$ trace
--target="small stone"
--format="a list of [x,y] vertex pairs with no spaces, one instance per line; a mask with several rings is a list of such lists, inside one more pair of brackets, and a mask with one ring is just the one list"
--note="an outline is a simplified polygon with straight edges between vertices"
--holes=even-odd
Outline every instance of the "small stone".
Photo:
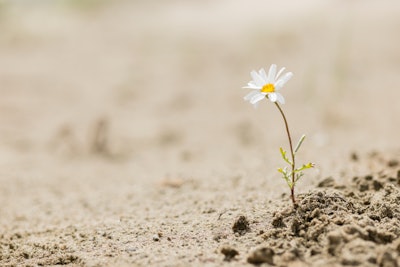
[[358,161],[359,157],[356,152],[352,152],[354,153],[351,153],[351,160],[356,161]]
[[251,252],[246,261],[252,264],[258,264],[267,263],[271,265],[273,265],[273,257],[275,254],[275,253],[271,248],[264,247],[256,249],[255,250]]
[[273,227],[276,228],[281,228],[286,227],[285,223],[283,222],[283,218],[279,216],[278,216],[274,218],[272,222]]
[[30,258],[30,254],[27,252],[23,252],[22,255],[25,259],[29,259]]
[[239,235],[243,235],[251,230],[250,229],[249,223],[246,217],[242,215],[235,221],[235,222],[232,228],[232,229],[234,233],[238,233]]
[[383,186],[381,182],[374,180],[373,183],[374,190],[377,191],[381,189],[382,187],[383,189]]
[[160,241],[160,235],[158,234],[154,235],[153,235],[152,239],[154,239],[152,240],[157,242]]
[[231,247],[227,246],[225,246],[221,248],[221,253],[225,256],[224,261],[231,261],[235,256],[239,254],[239,252],[235,249]]
[[367,175],[363,178],[365,178],[365,180],[369,181],[373,180],[373,176],[371,175]]
[[388,167],[395,167],[399,165],[399,161],[395,159],[393,159],[388,162]]
[[364,192],[368,190],[369,190],[369,185],[367,184],[360,184],[358,189],[359,189],[360,192]]
[[333,178],[332,177],[328,177],[324,179],[317,184],[317,187],[324,188],[329,187],[333,187],[335,184],[335,182]]

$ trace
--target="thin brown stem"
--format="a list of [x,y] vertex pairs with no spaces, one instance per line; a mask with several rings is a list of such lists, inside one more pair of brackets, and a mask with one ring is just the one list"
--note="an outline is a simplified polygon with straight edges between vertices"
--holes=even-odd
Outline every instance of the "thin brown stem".
[[285,125],[286,130],[288,137],[290,149],[292,160],[291,169],[292,167],[291,177],[292,175],[292,184],[290,188],[291,190],[291,199],[294,206],[295,207],[296,207],[296,203],[294,190],[295,182],[295,155],[293,149],[292,141],[291,136],[289,129],[287,120],[285,115],[279,104],[276,101],[275,104],[279,110],[283,118]]

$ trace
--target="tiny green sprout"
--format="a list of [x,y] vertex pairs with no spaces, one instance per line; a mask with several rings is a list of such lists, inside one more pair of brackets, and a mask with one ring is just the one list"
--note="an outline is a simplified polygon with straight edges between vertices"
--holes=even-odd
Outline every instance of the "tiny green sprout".
[[314,167],[313,163],[304,164],[300,167],[296,168],[296,154],[299,150],[305,139],[305,135],[301,136],[294,149],[288,124],[286,117],[280,105],[285,103],[284,97],[278,92],[293,75],[290,71],[281,76],[285,69],[286,68],[281,68],[277,74],[277,65],[272,64],[267,75],[266,71],[262,68],[257,72],[253,70],[251,73],[252,80],[244,88],[251,89],[251,92],[244,97],[244,100],[249,101],[256,108],[259,102],[260,101],[266,98],[275,104],[283,118],[287,135],[288,137],[290,152],[290,159],[287,152],[281,146],[280,152],[283,159],[290,167],[278,168],[278,172],[280,172],[290,189],[291,193],[291,199],[294,207],[297,207],[295,195],[295,187],[298,180],[304,175],[303,171]]

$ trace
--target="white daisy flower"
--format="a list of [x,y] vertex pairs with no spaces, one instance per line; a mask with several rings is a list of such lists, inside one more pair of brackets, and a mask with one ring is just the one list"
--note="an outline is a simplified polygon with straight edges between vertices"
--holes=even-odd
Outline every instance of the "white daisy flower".
[[263,68],[257,72],[253,70],[251,74],[253,80],[249,82],[247,86],[243,87],[244,88],[252,89],[252,91],[244,97],[244,100],[248,101],[256,107],[257,107],[259,101],[260,101],[266,97],[272,102],[278,101],[279,103],[284,104],[285,102],[284,97],[278,92],[293,75],[292,71],[284,74],[281,78],[279,78],[285,69],[286,68],[281,68],[279,72],[276,74],[277,66],[274,64],[272,64],[269,70],[268,75]]

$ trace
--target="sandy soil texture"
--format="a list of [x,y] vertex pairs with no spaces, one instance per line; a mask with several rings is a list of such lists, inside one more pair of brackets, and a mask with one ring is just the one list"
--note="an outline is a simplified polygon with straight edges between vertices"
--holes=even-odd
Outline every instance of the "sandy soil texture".
[[[369,266],[400,266],[400,145],[398,141],[400,127],[400,75],[400,4],[396,1],[320,1],[315,0],[297,1],[190,1],[98,0],[21,1],[0,1],[0,266]],[[285,67],[295,75],[282,91],[286,101],[284,107],[295,140],[305,133],[307,137],[298,156],[298,164],[312,161],[317,165],[300,180],[296,190],[299,206],[294,211],[289,198],[289,189],[276,170],[284,165],[278,147],[288,148],[284,125],[275,106],[265,100],[256,110],[242,98],[249,91],[241,88],[250,80],[250,70],[269,67],[272,62]]]

